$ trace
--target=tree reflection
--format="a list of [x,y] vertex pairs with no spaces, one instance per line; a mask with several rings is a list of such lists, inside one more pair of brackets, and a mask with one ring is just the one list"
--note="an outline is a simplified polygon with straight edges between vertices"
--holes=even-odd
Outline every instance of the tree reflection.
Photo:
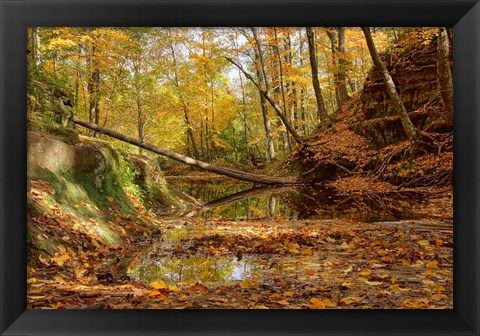
[[[248,272],[249,268],[245,262],[237,262],[229,258],[219,258],[200,256],[190,256],[186,258],[161,258],[157,259],[145,257],[140,262],[129,270],[129,275],[135,278],[148,283],[160,279],[170,283],[177,283],[182,282],[191,283],[195,282],[210,283],[224,281],[231,278],[235,281],[237,277],[242,277],[244,273]],[[240,273],[239,269],[244,269]],[[236,274],[233,274],[234,268]]]

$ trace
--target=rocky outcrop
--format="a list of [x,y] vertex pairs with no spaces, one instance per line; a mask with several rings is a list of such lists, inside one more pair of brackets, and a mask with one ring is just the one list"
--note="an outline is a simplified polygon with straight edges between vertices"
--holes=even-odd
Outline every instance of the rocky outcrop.
[[[381,174],[392,183],[402,185],[418,177],[421,173],[433,175],[451,171],[451,167],[425,169],[422,159],[409,157],[413,161],[400,167],[396,163],[407,157],[408,140],[399,117],[394,111],[380,72],[373,67],[365,81],[363,90],[354,94],[334,115],[335,124],[326,131],[319,130],[305,139],[305,143],[286,160],[285,167],[292,173],[299,175],[303,181],[314,183],[337,179],[346,176],[375,170],[375,175]],[[440,95],[437,78],[437,58],[435,29],[426,34],[419,31],[413,31],[403,40],[386,53],[382,57],[396,85],[397,90],[409,114],[412,123],[419,129],[430,133],[439,143],[447,140],[453,129],[445,120],[446,115]],[[443,161],[450,162],[451,150],[448,141],[446,146],[439,146],[444,153],[439,150],[437,156],[443,155]],[[417,153],[421,156],[426,153]]]
[[[437,40],[436,36],[428,37],[423,36],[419,30],[410,34],[400,43],[396,45],[382,57],[393,80],[404,105],[408,112],[417,111],[417,110],[439,98],[437,74]],[[394,114],[393,108],[387,94],[385,85],[379,71],[374,66],[366,79],[361,97],[363,105],[362,110],[366,119],[370,119],[382,117]]]
[[[372,144],[377,148],[381,148],[399,141],[405,140],[406,136],[401,123],[399,116],[393,115],[394,116],[381,117],[358,122],[351,125],[351,129],[357,134],[371,141]],[[424,129],[429,117],[429,113],[421,111],[416,111],[408,113],[412,122],[417,128]]]
[[[175,208],[180,208],[184,210],[198,201],[173,189],[167,184],[157,163],[145,156],[137,155],[128,155],[126,160],[104,141],[98,140],[81,141],[74,144],[67,143],[66,137],[47,135],[42,132],[28,132],[27,169],[28,180],[43,179],[46,171],[58,175],[63,175],[73,182],[77,181],[91,185],[85,189],[93,193],[102,193],[106,195],[115,196],[122,203],[129,203],[128,198],[124,192],[126,182],[134,187],[143,190],[145,205],[160,210],[169,210]],[[92,192],[92,188],[97,190]]]
[[135,174],[134,182],[143,190],[146,202],[153,204],[158,208],[160,207],[162,211],[171,211],[182,212],[194,205],[199,205],[199,201],[170,187],[165,179],[164,180],[163,174],[157,162],[144,155],[132,154],[128,154],[127,159],[133,166]]
[[40,176],[42,173],[39,168],[47,169],[53,173],[59,173],[66,172],[72,175],[90,175],[95,184],[98,188],[102,188],[107,170],[118,166],[118,159],[112,148],[100,141],[83,142],[75,144],[69,144],[65,138],[60,136],[54,136],[32,131],[27,133],[27,174],[29,178],[33,179]]

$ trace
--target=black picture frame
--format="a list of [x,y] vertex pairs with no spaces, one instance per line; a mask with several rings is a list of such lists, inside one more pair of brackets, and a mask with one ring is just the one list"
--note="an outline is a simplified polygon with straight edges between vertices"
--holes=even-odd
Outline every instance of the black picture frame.
[[[479,112],[480,6],[477,0],[419,0],[415,1],[343,0],[332,1],[294,0],[232,0],[226,1],[206,0],[148,1],[121,0],[117,1],[0,0],[1,50],[0,74],[1,78],[0,151],[1,158],[0,183],[0,237],[1,241],[0,270],[0,334],[5,335],[154,335],[318,335],[322,334],[361,335],[391,334],[400,335],[479,335],[479,205]],[[454,26],[454,97],[455,101],[454,146],[454,310],[329,310],[325,311],[193,310],[188,311],[166,310],[99,311],[95,310],[26,310],[26,27],[34,26],[346,26]]]

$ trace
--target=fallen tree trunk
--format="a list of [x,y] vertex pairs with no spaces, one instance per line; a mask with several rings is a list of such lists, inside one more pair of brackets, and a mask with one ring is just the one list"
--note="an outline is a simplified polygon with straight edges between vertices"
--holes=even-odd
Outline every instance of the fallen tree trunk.
[[194,166],[207,171],[239,180],[260,184],[272,185],[291,184],[301,184],[296,178],[289,178],[273,177],[264,175],[248,173],[240,170],[212,165],[202,161],[164,149],[142,142],[137,139],[130,137],[109,129],[103,127],[91,122],[80,119],[72,115],[71,121],[76,124],[120,140],[161,155],[168,157],[179,162]]
[[206,211],[208,211],[218,207],[233,203],[238,201],[247,199],[259,196],[265,194],[276,192],[280,192],[288,190],[292,190],[292,186],[284,186],[278,187],[265,186],[261,187],[257,187],[239,192],[234,194],[223,197],[207,203],[200,207],[193,210],[186,214],[181,217],[184,218],[190,218],[195,216]]

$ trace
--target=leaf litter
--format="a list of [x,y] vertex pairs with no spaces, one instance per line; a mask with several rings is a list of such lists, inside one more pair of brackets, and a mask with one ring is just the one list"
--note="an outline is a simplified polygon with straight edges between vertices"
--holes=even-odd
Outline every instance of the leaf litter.
[[401,221],[393,223],[362,223],[351,220],[292,220],[282,221],[254,220],[236,221],[193,219],[187,222],[180,220],[163,220],[159,222],[160,236],[147,236],[133,244],[122,246],[99,244],[91,250],[77,252],[61,244],[53,257],[39,256],[38,268],[28,268],[28,307],[46,309],[172,309],[194,308],[249,309],[447,309],[453,308],[453,230],[426,230],[420,221]]

